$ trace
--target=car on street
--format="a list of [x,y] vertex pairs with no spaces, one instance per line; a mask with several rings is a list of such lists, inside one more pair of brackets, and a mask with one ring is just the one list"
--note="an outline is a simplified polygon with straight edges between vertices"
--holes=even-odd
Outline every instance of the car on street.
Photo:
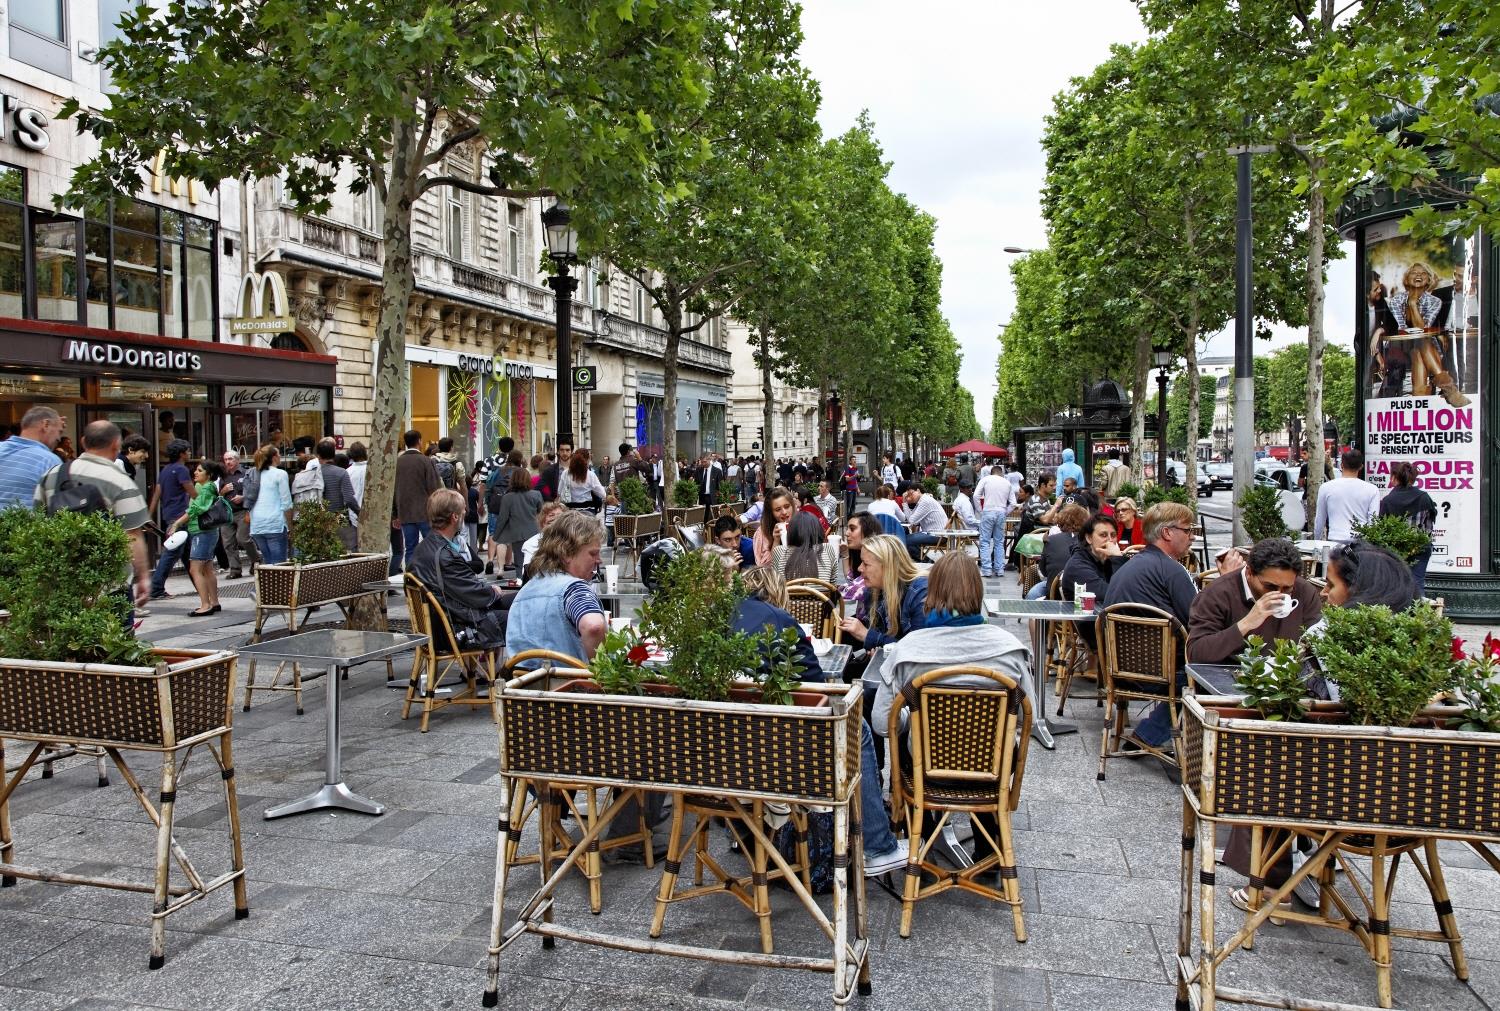
[[1301,469],[1295,465],[1284,463],[1273,458],[1268,458],[1257,461],[1256,466],[1256,475],[1262,475],[1275,482],[1277,486],[1283,490],[1293,490],[1297,488]]
[[[1197,470],[1196,477],[1196,495],[1201,498],[1211,496],[1213,489],[1213,484],[1201,465]],[[1168,460],[1167,466],[1171,471],[1176,485],[1181,487],[1186,485],[1186,465],[1183,461]]]
[[1209,478],[1213,489],[1232,489],[1234,484],[1233,466],[1232,462],[1211,462],[1203,465],[1201,469]]

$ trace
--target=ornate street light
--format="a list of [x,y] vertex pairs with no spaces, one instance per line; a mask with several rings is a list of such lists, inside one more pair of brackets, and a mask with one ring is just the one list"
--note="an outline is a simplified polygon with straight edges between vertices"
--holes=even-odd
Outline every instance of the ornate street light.
[[546,235],[547,254],[558,270],[546,283],[554,290],[556,309],[556,344],[557,376],[555,384],[556,396],[556,445],[575,443],[572,428],[573,402],[572,376],[571,315],[572,296],[577,287],[577,279],[570,274],[570,266],[577,262],[577,232],[572,226],[570,209],[559,200],[542,212],[542,221]]
[[1167,371],[1171,364],[1174,354],[1167,348],[1153,348],[1153,363],[1158,371],[1157,454],[1156,477],[1159,484],[1166,487],[1168,472],[1166,467],[1167,455]]

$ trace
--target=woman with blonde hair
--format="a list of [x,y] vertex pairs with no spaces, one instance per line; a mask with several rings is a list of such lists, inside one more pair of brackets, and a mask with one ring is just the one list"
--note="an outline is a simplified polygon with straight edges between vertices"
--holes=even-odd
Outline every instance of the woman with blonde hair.
[[513,655],[530,649],[548,649],[586,661],[591,659],[608,629],[607,616],[590,583],[600,557],[604,531],[595,517],[585,513],[564,511],[545,527],[535,554],[529,564],[530,577],[511,604],[506,635],[506,648]]
[[867,582],[864,609],[870,620],[868,626],[858,618],[846,616],[841,625],[841,631],[868,650],[894,643],[908,632],[923,625],[928,584],[927,578],[918,574],[904,544],[895,536],[882,534],[865,540],[862,546],[861,573]]
[[[1451,406],[1464,407],[1471,401],[1459,390],[1452,374],[1446,370],[1443,360],[1444,349],[1439,331],[1439,318],[1443,302],[1434,292],[1437,282],[1436,274],[1425,263],[1415,262],[1403,273],[1401,290],[1392,293],[1387,300],[1391,315],[1404,334],[1392,335],[1397,338],[1412,337],[1410,350],[1411,390],[1413,396],[1424,396],[1439,392]],[[1425,336],[1416,332],[1425,330]]]

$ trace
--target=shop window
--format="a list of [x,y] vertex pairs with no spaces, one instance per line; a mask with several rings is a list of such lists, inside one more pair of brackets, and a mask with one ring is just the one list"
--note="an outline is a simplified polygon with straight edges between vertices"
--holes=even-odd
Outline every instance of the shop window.
[[111,326],[110,316],[112,283],[110,275],[111,249],[111,234],[108,226],[97,222],[85,222],[85,260],[86,322],[89,326],[107,328]]
[[35,316],[43,320],[59,320],[76,322],[79,318],[78,297],[78,220],[36,211],[32,211],[30,237],[36,292]]
[[24,244],[24,171],[10,166],[0,165],[0,317],[23,317],[25,277]]
[[71,79],[71,60],[64,0],[22,0],[9,6],[9,54],[12,58],[60,77]]
[[524,228],[524,210],[522,206],[514,203],[507,203],[508,244],[507,257],[508,273],[517,278],[521,277],[522,243]]

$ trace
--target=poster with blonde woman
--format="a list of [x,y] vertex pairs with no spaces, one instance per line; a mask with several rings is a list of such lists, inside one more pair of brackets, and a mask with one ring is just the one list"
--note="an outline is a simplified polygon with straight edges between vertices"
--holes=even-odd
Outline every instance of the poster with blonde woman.
[[1481,446],[1479,438],[1480,360],[1479,243],[1463,236],[1421,241],[1401,232],[1399,218],[1369,226],[1366,233],[1367,371],[1364,403],[1366,479],[1383,490],[1391,487],[1392,470],[1401,462],[1412,464],[1416,488],[1430,496],[1439,509],[1433,525],[1432,571],[1476,572],[1479,560]]

